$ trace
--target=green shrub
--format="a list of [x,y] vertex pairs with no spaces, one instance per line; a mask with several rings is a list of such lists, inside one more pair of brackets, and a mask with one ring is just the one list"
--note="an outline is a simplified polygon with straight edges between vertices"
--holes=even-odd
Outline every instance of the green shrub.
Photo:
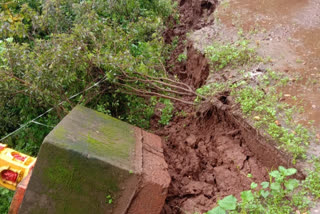
[[[126,86],[134,87],[147,90],[147,85],[140,81],[124,81],[118,78],[124,74],[132,78],[137,77],[137,73],[154,77],[160,77],[164,75],[162,66],[170,48],[165,45],[162,36],[165,29],[164,23],[177,7],[168,0],[102,0],[90,1],[68,0],[49,0],[45,1],[35,0],[3,0],[0,5],[0,136],[2,137],[54,106],[52,111],[37,121],[48,126],[41,126],[32,123],[15,135],[4,140],[9,146],[27,154],[36,155],[43,139],[58,122],[77,104],[81,104],[108,114],[144,128],[148,128],[154,105],[149,98],[140,98],[123,91]],[[12,194],[5,190],[1,190],[1,195],[0,211],[7,210]],[[106,78],[102,83],[95,87],[70,100],[68,98],[73,95],[84,90],[102,78]],[[164,109],[163,124],[170,120],[170,107]],[[61,105],[57,106],[61,101],[67,101]]]
[[[40,6],[36,1],[26,0],[12,4],[8,1],[0,7],[4,12],[23,17],[20,24],[24,26],[24,33],[10,31],[10,35],[5,33],[1,34],[5,38],[0,43],[0,94],[1,98],[0,113],[0,136],[4,135],[76,93],[83,90],[106,75],[106,80],[103,84],[55,109],[55,112],[43,118],[44,123],[53,126],[77,103],[102,111],[108,111],[113,116],[117,117],[146,128],[152,112],[149,100],[126,95],[118,87],[118,76],[124,73],[134,78],[135,72],[159,77],[165,74],[160,63],[164,63],[164,55],[166,48],[162,38],[162,33],[164,29],[163,21],[172,13],[174,7],[169,0],[156,1],[152,0],[106,1],[59,1],[55,0],[45,1]],[[33,144],[39,146],[43,138],[51,129],[30,125],[29,129],[21,133],[20,137],[14,137],[8,140],[10,146],[16,147],[32,154],[36,154]],[[137,87],[144,88],[144,83],[138,82],[127,82],[126,84]],[[4,16],[0,16],[0,22],[8,26],[12,25]],[[38,129],[42,131],[37,134],[26,134]],[[31,11],[36,14],[28,18],[27,14]],[[18,141],[23,135],[24,143]]]
[[170,100],[166,99],[163,100],[164,108],[161,110],[162,114],[161,112],[161,117],[159,121],[160,124],[164,125],[168,125],[173,115],[173,112],[174,108],[173,104]]
[[5,214],[8,213],[8,212],[10,205],[14,192],[0,187],[0,212],[1,214]]

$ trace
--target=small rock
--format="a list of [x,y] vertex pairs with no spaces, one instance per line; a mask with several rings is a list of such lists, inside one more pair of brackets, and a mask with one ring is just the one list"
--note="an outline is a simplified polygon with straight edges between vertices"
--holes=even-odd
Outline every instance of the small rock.
[[291,95],[289,94],[284,94],[284,97],[291,97]]
[[188,184],[183,187],[182,188],[183,195],[197,195],[201,193],[204,193],[206,195],[211,195],[213,191],[213,186],[214,185],[203,182],[195,181],[193,180],[188,183],[190,184]]
[[289,80],[293,82],[297,81],[297,79],[296,78],[292,78],[292,79]]
[[207,153],[206,145],[204,141],[200,141],[198,144],[198,148],[200,152],[202,155],[206,155]]
[[240,134],[241,130],[240,129],[237,129],[233,130],[227,133],[227,135],[229,135],[233,137],[239,134]]
[[196,141],[197,140],[195,135],[191,134],[193,135],[188,136],[186,139],[186,141],[188,145],[189,146],[193,147],[195,145]]
[[259,121],[260,119],[260,117],[259,116],[255,116],[254,119],[255,120]]
[[312,105],[312,109],[313,107],[315,110],[316,106],[317,105]]

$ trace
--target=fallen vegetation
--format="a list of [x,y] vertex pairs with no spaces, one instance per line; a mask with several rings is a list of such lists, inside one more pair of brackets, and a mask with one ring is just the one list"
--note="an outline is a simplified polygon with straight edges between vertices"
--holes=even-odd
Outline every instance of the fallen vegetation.
[[[163,103],[164,107],[160,123],[164,125],[168,123],[172,115],[172,100],[183,102],[188,102],[181,99],[181,95],[194,94],[190,87],[167,77],[164,64],[172,48],[170,44],[165,44],[162,36],[166,28],[165,23],[174,22],[175,18],[171,14],[176,10],[176,6],[169,0],[151,1],[147,0],[95,1],[79,1],[75,0],[65,1],[55,0],[43,1],[25,0],[17,1],[5,0],[0,3],[0,106],[0,136],[5,136],[39,115],[54,107],[52,111],[37,120],[38,124],[32,123],[16,134],[5,139],[4,143],[15,149],[30,155],[36,155],[43,139],[56,124],[77,104],[84,105],[147,129],[157,103]],[[13,194],[7,190],[1,189],[0,212],[5,214]],[[71,97],[81,91],[86,91],[77,96]],[[93,86],[92,90],[85,90]]]

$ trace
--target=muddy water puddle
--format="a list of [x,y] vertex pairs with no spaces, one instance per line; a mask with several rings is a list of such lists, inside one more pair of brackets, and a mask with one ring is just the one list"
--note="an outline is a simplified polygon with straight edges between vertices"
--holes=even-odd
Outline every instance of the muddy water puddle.
[[[221,2],[215,14],[219,18],[220,24],[230,32],[236,32],[241,28],[246,33],[251,33],[251,39],[258,44],[258,53],[264,56],[270,56],[272,60],[271,68],[276,71],[286,72],[293,76],[297,76],[299,80],[294,83],[289,85],[282,90],[283,94],[289,94],[300,99],[305,110],[300,121],[305,124],[313,120],[315,128],[320,129],[320,1],[316,0],[232,0]],[[291,103],[290,99],[286,99],[286,102]]]

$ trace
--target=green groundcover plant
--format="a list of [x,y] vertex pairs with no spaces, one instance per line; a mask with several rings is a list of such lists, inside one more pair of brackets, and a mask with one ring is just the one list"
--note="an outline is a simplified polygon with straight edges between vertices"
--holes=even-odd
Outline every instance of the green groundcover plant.
[[246,213],[259,214],[263,213],[270,214],[280,214],[303,213],[307,212],[311,203],[306,190],[307,186],[304,183],[293,178],[290,177],[295,174],[296,174],[297,170],[293,168],[287,169],[281,166],[280,166],[278,170],[271,171],[269,174],[270,180],[260,183],[259,185],[255,183],[251,183],[251,190],[241,192],[241,199],[239,202],[232,194],[218,201],[218,206],[206,213],[209,214],[224,214],[228,213],[237,214],[248,214]]

